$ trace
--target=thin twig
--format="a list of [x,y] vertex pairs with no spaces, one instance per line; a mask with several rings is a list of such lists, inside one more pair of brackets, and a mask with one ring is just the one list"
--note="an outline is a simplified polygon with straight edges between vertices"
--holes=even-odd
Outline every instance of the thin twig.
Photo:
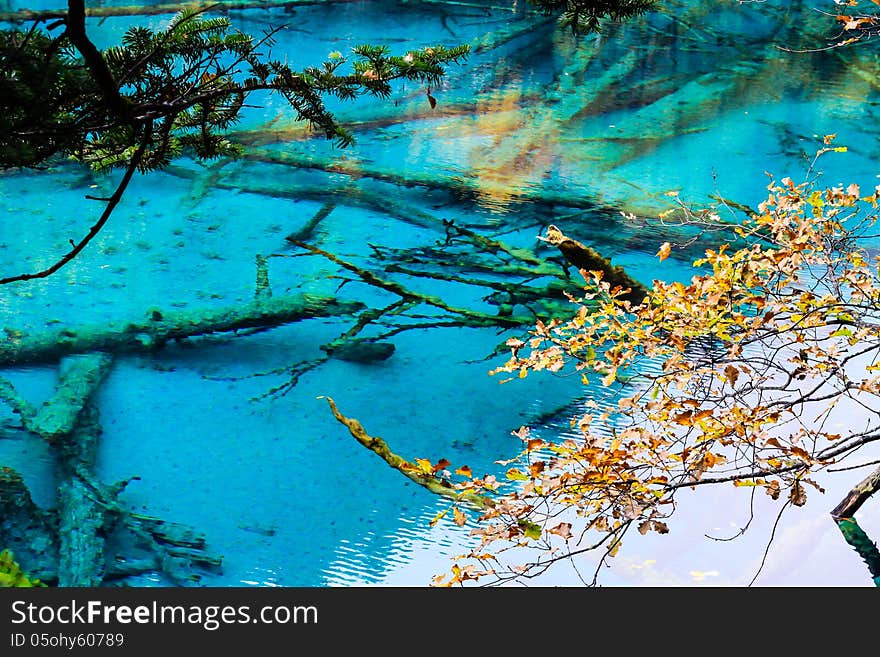
[[786,501],[776,518],[766,547],[759,567],[755,574],[747,586],[751,587],[762,571],[764,567],[771,545],[774,540],[776,531],[779,523],[784,512],[789,505],[791,501]]

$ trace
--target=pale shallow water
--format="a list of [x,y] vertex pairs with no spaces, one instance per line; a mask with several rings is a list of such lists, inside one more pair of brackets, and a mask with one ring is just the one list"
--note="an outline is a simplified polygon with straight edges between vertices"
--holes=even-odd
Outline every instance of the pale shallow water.
[[[141,317],[152,307],[192,309],[246,302],[254,296],[254,254],[289,253],[283,237],[304,225],[329,199],[339,204],[315,232],[315,244],[368,267],[378,267],[369,242],[405,249],[432,245],[443,238],[442,227],[417,227],[378,206],[354,202],[358,192],[496,234],[515,246],[535,247],[535,235],[551,221],[625,266],[640,280],[687,278],[696,247],[659,264],[654,254],[671,229],[622,219],[621,209],[650,217],[668,207],[669,189],[700,204],[713,192],[752,205],[762,199],[767,171],[799,178],[824,134],[835,133],[850,152],[822,161],[826,181],[874,185],[877,177],[877,94],[858,69],[814,56],[782,54],[772,43],[792,43],[797,14],[777,15],[774,8],[754,4],[708,13],[697,3],[678,21],[659,14],[581,44],[536,17],[521,36],[451,69],[432,113],[420,86],[398,87],[389,101],[364,100],[337,108],[340,119],[354,122],[358,144],[345,152],[304,135],[276,98],[249,113],[240,129],[265,159],[294,155],[360,172],[354,176],[245,158],[210,169],[183,159],[168,171],[136,179],[109,225],[77,260],[50,279],[6,286],[0,296],[0,324],[18,330]],[[484,358],[512,332],[454,328],[406,332],[394,337],[395,354],[385,362],[363,366],[333,359],[309,374],[286,396],[253,401],[285,377],[246,377],[321,355],[319,347],[348,328],[345,320],[311,320],[257,334],[171,347],[155,355],[119,357],[98,396],[103,427],[99,473],[106,482],[138,475],[123,497],[136,509],[193,526],[207,535],[211,551],[224,556],[222,573],[202,577],[207,586],[424,585],[472,543],[467,528],[428,523],[445,504],[400,477],[354,442],[317,397],[326,394],[402,455],[467,463],[477,472],[501,472],[494,461],[512,456],[519,442],[509,432],[526,423],[545,439],[562,437],[585,399],[608,396],[604,389],[583,389],[577,377],[532,376],[503,386],[486,374],[502,357]],[[613,585],[741,585],[750,582],[763,553],[776,507],[762,499],[751,530],[736,542],[714,542],[703,535],[731,535],[748,517],[748,497],[735,489],[716,489],[682,497],[668,536],[631,540],[601,581]],[[511,23],[513,12],[472,7],[368,2],[296,9],[295,28],[280,32],[276,51],[305,66],[361,42],[385,41],[395,50],[472,41]],[[0,177],[0,272],[11,273],[46,266],[95,220],[95,204],[83,195],[112,188],[113,180],[67,164],[42,172],[8,172]],[[828,493],[787,514],[759,581],[766,585],[871,585],[865,569],[826,515],[853,481],[841,478],[825,482]],[[15,418],[5,410],[0,462],[21,471],[39,504],[51,505],[55,486],[50,455],[40,442],[13,428]],[[272,289],[337,295],[338,268],[319,258],[272,259]],[[50,395],[55,374],[48,366],[3,371],[33,404]],[[399,276],[411,288],[442,296],[451,303],[493,310],[466,286]],[[291,19],[279,11],[230,12],[234,24],[248,32]],[[109,45],[134,18],[92,21],[95,41]],[[346,284],[339,297],[386,304],[394,298],[358,284]],[[575,571],[562,565],[540,581],[546,584],[580,584]],[[877,513],[861,521],[868,534],[880,535]],[[137,586],[163,583],[158,576],[133,580]],[[153,16],[142,22],[158,27],[169,17]],[[401,185],[407,179],[442,185]]]

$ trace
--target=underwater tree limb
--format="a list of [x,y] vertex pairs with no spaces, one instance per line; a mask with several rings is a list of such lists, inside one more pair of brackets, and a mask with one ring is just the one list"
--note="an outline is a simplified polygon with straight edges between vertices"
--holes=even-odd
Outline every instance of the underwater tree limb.
[[316,255],[320,255],[357,275],[364,282],[397,295],[409,301],[417,301],[468,318],[473,326],[489,326],[518,327],[532,322],[531,318],[520,318],[497,316],[448,305],[440,298],[412,291],[398,283],[390,281],[319,248],[299,241],[292,243]]
[[[53,428],[42,433],[54,437],[53,444],[57,447],[62,480],[58,488],[58,584],[62,586],[100,586],[107,577],[159,569],[180,585],[192,577],[190,572],[192,564],[218,566],[220,559],[206,554],[204,537],[181,525],[128,512],[117,501],[117,497],[131,479],[109,486],[99,483],[94,473],[98,444],[102,431],[97,407],[92,397],[112,365],[112,358],[104,353],[66,357],[61,361],[58,391],[44,407],[53,410],[40,426]],[[114,569],[110,536],[122,541],[125,558],[133,550],[132,539],[148,548],[151,558],[135,561],[124,573]],[[70,405],[70,411],[54,409]]]
[[471,278],[446,273],[422,271],[395,264],[390,264],[383,269],[387,272],[395,272],[418,278],[428,278],[460,283],[466,285],[491,289],[508,294],[517,303],[539,300],[565,299],[564,293],[567,288],[561,281],[551,281],[543,287],[532,287],[523,283],[495,281]]
[[333,298],[310,295],[288,295],[268,298],[262,297],[251,302],[214,309],[166,312],[154,309],[147,318],[139,321],[93,324],[46,331],[35,335],[23,335],[0,344],[0,365],[55,362],[65,355],[98,351],[117,353],[154,351],[161,348],[169,341],[252,328],[273,327],[311,318],[354,314],[364,307],[362,303],[339,301]]
[[97,586],[103,581],[106,565],[104,528],[105,522],[105,511],[82,478],[90,477],[94,468],[101,430],[97,405],[90,399],[110,369],[112,357],[97,353],[65,357],[58,366],[60,375],[56,393],[33,422],[40,435],[52,439],[58,448],[61,481],[58,487],[59,548],[58,581],[59,586]]
[[62,361],[56,394],[25,424],[29,430],[39,433],[33,425],[46,429],[43,438],[51,437],[58,452],[61,482],[58,488],[58,507],[54,513],[42,510],[34,504],[24,483],[14,471],[4,468],[0,477],[0,542],[6,547],[12,548],[29,570],[40,575],[41,579],[65,586],[96,586],[102,583],[106,560],[104,549],[104,510],[82,478],[89,476],[94,465],[100,428],[96,407],[90,398],[109,370],[111,358],[104,354],[87,354],[67,358]]
[[537,238],[557,247],[568,262],[580,270],[602,272],[603,280],[610,283],[612,287],[617,286],[627,290],[620,298],[630,301],[635,305],[641,304],[648,293],[648,288],[643,284],[628,274],[622,267],[613,265],[609,260],[590,247],[565,235],[556,226],[550,225],[547,229],[547,236]]
[[63,478],[58,488],[59,546],[58,586],[99,586],[104,579],[106,567],[105,540],[103,533],[105,522],[105,509],[98,501],[80,476],[80,471],[90,472],[94,466],[95,452],[101,431],[97,407],[94,403],[88,403],[74,431],[66,436],[61,458]]
[[105,375],[110,363],[110,357],[104,354],[96,354],[79,358],[88,358],[87,367],[71,366],[74,359],[62,360],[61,375],[54,394],[38,410],[20,396],[8,380],[0,377],[0,399],[7,402],[15,413],[19,415],[25,429],[50,442],[73,431],[78,417],[92,394]]
[[287,236],[286,240],[290,242],[302,241],[310,239],[315,230],[320,223],[324,219],[336,208],[337,204],[332,201],[328,201],[317,212],[304,226]]
[[69,434],[74,430],[79,416],[91,396],[98,387],[109,370],[112,360],[109,355],[100,353],[69,357],[62,360],[59,368],[60,378],[54,395],[38,409],[33,419],[26,428],[46,439],[51,441],[56,438]]
[[15,389],[11,382],[0,376],[0,400],[5,401],[10,407],[14,413],[20,416],[23,425],[27,428],[29,424],[33,419],[36,414],[36,409],[26,400],[21,397]]
[[191,572],[193,566],[210,569],[220,568],[223,559],[207,553],[205,536],[184,525],[149,516],[123,511],[123,520],[125,528],[146,544],[152,553],[152,559],[142,563],[140,572],[158,569],[168,576],[180,587],[199,580],[199,576]]
[[387,443],[381,438],[377,436],[370,436],[358,420],[344,416],[339,410],[333,399],[329,397],[325,397],[335,418],[341,423],[347,427],[350,433],[358,442],[381,458],[390,466],[415,483],[433,493],[453,500],[467,503],[479,509],[483,509],[493,506],[494,502],[489,498],[467,490],[462,491],[455,488],[448,482],[432,474],[425,473],[416,465],[393,453]]
[[[368,308],[359,314],[354,325],[336,338],[320,347],[324,354],[315,358],[268,371],[255,373],[241,378],[287,374],[289,378],[283,383],[273,387],[252,400],[257,400],[276,395],[284,395],[296,386],[303,375],[318,368],[332,358],[357,363],[369,363],[386,360],[394,353],[395,348],[392,343],[382,341],[384,335],[373,338],[358,338],[358,334],[369,325],[382,318],[385,314],[400,312],[413,304],[402,299],[382,308]],[[240,380],[237,378],[207,377],[216,380]]]
[[443,219],[443,225],[447,231],[447,244],[455,237],[462,237],[467,239],[483,251],[496,255],[503,253],[514,259],[529,265],[540,267],[547,263],[527,249],[511,247],[502,241],[490,238],[457,224],[453,221]]

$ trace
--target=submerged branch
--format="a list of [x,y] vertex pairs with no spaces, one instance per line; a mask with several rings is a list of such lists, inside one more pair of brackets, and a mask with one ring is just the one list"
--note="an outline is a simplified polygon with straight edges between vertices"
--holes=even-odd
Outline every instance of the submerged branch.
[[362,303],[340,301],[333,298],[308,295],[290,295],[269,298],[263,297],[248,303],[228,307],[187,312],[183,311],[166,312],[155,309],[142,321],[94,324],[47,331],[34,335],[22,335],[0,345],[0,365],[53,362],[65,355],[101,351],[117,353],[132,352],[148,352],[160,349],[169,341],[252,328],[274,327],[310,318],[353,314],[364,308]]
[[499,316],[451,306],[438,297],[419,293],[408,289],[400,284],[381,277],[320,248],[298,241],[291,242],[315,255],[319,255],[354,273],[365,283],[397,295],[406,301],[415,301],[436,307],[445,311],[468,318],[472,326],[518,327],[533,324],[532,318],[520,318]]
[[614,265],[606,258],[590,247],[565,235],[556,226],[550,225],[547,229],[547,237],[540,236],[537,238],[557,247],[568,262],[579,270],[590,272],[595,271],[601,272],[603,281],[607,282],[613,287],[621,288],[626,291],[621,295],[621,299],[629,301],[634,305],[638,305],[642,303],[648,294],[648,288],[642,283],[628,274],[625,269],[618,265]]
[[105,576],[107,566],[105,526],[106,521],[105,510],[84,481],[83,475],[90,475],[94,465],[97,445],[102,431],[97,406],[89,402],[80,417],[75,430],[63,437],[65,442],[61,457],[62,480],[58,488],[59,548],[58,586],[74,586],[95,587],[101,584]]
[[346,417],[340,412],[332,398],[325,397],[335,418],[341,423],[347,427],[350,433],[358,442],[381,458],[390,466],[418,485],[435,494],[446,497],[458,502],[465,502],[481,510],[493,506],[494,502],[489,498],[467,490],[463,491],[455,489],[450,483],[434,474],[428,474],[424,472],[416,465],[393,453],[387,443],[381,438],[377,436],[370,436],[357,419]]
[[108,372],[112,359],[109,355],[100,353],[68,357],[61,361],[59,368],[60,377],[55,393],[37,412],[27,428],[47,440],[52,441],[73,432],[90,398]]

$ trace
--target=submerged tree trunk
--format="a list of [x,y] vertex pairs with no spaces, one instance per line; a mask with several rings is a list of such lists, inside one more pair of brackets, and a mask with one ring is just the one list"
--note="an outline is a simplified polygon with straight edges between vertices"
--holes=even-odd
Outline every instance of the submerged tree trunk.
[[167,312],[153,309],[145,320],[125,323],[121,322],[87,325],[46,331],[35,335],[23,335],[0,344],[0,365],[54,362],[66,355],[102,351],[114,353],[147,352],[159,349],[170,341],[244,329],[269,328],[310,318],[353,314],[365,307],[361,303],[339,301],[333,298],[308,295],[274,297],[262,296],[252,302],[225,308]]
[[59,538],[58,586],[96,587],[100,585],[105,578],[107,566],[103,530],[106,522],[105,509],[87,484],[83,475],[92,472],[101,429],[97,406],[90,401],[83,410],[75,430],[64,438],[61,457],[62,480],[58,490]]
[[105,522],[104,509],[85,482],[92,477],[101,429],[98,419],[98,408],[91,400],[110,368],[113,358],[102,353],[66,357],[59,365],[59,380],[55,394],[37,413],[29,428],[57,447],[60,471],[60,482],[58,490],[59,543],[58,574],[58,586],[98,586],[104,579],[106,561],[104,547],[103,527]]

